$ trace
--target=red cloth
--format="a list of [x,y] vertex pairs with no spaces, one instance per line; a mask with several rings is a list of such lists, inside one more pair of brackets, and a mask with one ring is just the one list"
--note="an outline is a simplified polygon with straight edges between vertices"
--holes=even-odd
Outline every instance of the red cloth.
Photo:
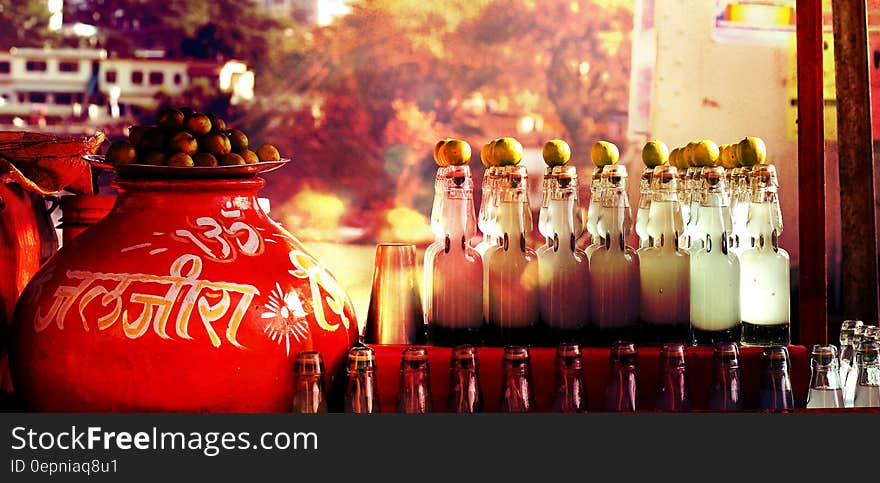
[[[709,347],[688,347],[687,352],[687,376],[692,409],[698,411],[708,408],[708,393],[713,380],[713,349]],[[376,354],[381,412],[395,412],[398,392],[400,357],[405,345],[371,345]],[[598,412],[603,411],[605,386],[609,371],[609,348],[583,348],[588,410]],[[532,363],[532,375],[538,411],[547,412],[551,411],[555,372],[555,348],[547,347],[530,348]],[[479,347],[478,352],[481,384],[485,412],[497,412],[500,404],[502,347]],[[659,380],[659,347],[639,347],[638,387],[639,409],[653,411]],[[739,354],[745,409],[755,410],[758,406],[759,392],[763,378],[762,347],[742,347]],[[449,381],[451,348],[429,346],[430,380],[434,412],[446,412]],[[788,347],[790,353],[792,388],[796,407],[804,408],[810,375],[809,356],[806,347],[794,345]]]

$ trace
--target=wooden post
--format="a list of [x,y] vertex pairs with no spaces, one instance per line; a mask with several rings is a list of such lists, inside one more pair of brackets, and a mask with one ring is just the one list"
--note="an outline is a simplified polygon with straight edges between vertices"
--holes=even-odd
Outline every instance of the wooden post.
[[827,274],[825,228],[824,114],[823,77],[822,0],[798,0],[796,6],[798,106],[799,238],[800,255],[799,300],[799,343],[809,347],[813,344],[827,342],[827,316],[826,312]]
[[832,0],[837,101],[839,166],[841,205],[843,316],[849,319],[861,319],[867,324],[875,324],[878,319],[878,244],[876,225],[877,204],[876,179],[878,174],[873,165],[873,156],[866,0]]

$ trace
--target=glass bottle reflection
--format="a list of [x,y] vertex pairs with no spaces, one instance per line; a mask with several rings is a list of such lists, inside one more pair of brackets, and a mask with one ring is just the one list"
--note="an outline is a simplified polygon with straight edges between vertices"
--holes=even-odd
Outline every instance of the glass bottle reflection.
[[504,350],[502,364],[503,373],[502,380],[501,401],[500,408],[501,412],[518,413],[531,412],[535,411],[535,396],[532,383],[530,354],[528,348],[524,346],[507,346]]
[[760,393],[759,409],[774,411],[791,411],[794,406],[791,387],[789,355],[787,348],[782,346],[767,347],[763,352],[764,370],[764,378]]
[[295,363],[295,369],[296,379],[293,406],[293,412],[307,414],[327,412],[327,404],[324,393],[324,363],[320,353],[313,351],[305,351],[298,354]]
[[461,345],[454,348],[452,352],[450,367],[450,378],[448,407],[451,412],[460,413],[478,413],[483,411],[483,402],[479,374],[479,365],[476,346],[468,345]]
[[843,395],[839,378],[837,352],[836,346],[830,345],[813,345],[811,360],[811,377],[806,408],[844,408]]
[[428,353],[427,349],[422,347],[409,347],[403,351],[400,366],[400,379],[398,393],[398,412],[410,414],[432,413],[432,397],[430,387]]
[[637,408],[638,395],[637,390],[638,351],[634,343],[618,341],[612,345],[609,358],[609,376],[605,394],[605,410],[613,412],[635,412]]
[[348,354],[348,382],[343,409],[347,413],[376,413],[380,411],[378,385],[376,377],[376,363],[374,351],[368,347],[363,346],[352,348]]
[[554,412],[572,413],[585,412],[587,408],[584,378],[583,358],[578,344],[570,343],[563,343],[558,346],[556,354],[556,369],[555,384],[556,388],[554,393],[553,408]]
[[660,374],[659,389],[655,409],[662,411],[689,411],[690,405],[686,376],[686,361],[684,344],[679,343],[671,343],[662,345],[660,353]]
[[713,361],[714,371],[714,380],[709,395],[709,409],[717,411],[740,411],[744,408],[741,380],[741,373],[739,363],[739,350],[737,344],[733,342],[720,342],[715,345]]

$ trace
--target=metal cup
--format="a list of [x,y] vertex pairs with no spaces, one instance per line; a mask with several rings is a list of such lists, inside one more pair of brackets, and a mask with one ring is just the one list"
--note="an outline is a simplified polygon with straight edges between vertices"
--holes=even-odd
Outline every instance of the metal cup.
[[415,245],[410,244],[389,243],[377,245],[370,301],[364,333],[364,344],[421,344],[426,342],[426,337],[422,305],[417,280]]

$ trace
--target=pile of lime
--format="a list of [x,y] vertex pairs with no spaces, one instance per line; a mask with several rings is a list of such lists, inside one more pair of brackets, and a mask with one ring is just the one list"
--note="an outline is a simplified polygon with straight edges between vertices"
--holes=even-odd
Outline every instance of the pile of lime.
[[144,126],[138,125],[130,127],[128,139],[114,142],[105,154],[105,161],[116,164],[132,164],[179,167],[207,167],[230,166],[276,161],[281,159],[278,149],[270,144],[263,144],[253,151],[245,133],[237,129],[228,129],[225,121],[220,117],[211,113],[202,113],[187,107],[163,109],[157,117],[155,125]]

